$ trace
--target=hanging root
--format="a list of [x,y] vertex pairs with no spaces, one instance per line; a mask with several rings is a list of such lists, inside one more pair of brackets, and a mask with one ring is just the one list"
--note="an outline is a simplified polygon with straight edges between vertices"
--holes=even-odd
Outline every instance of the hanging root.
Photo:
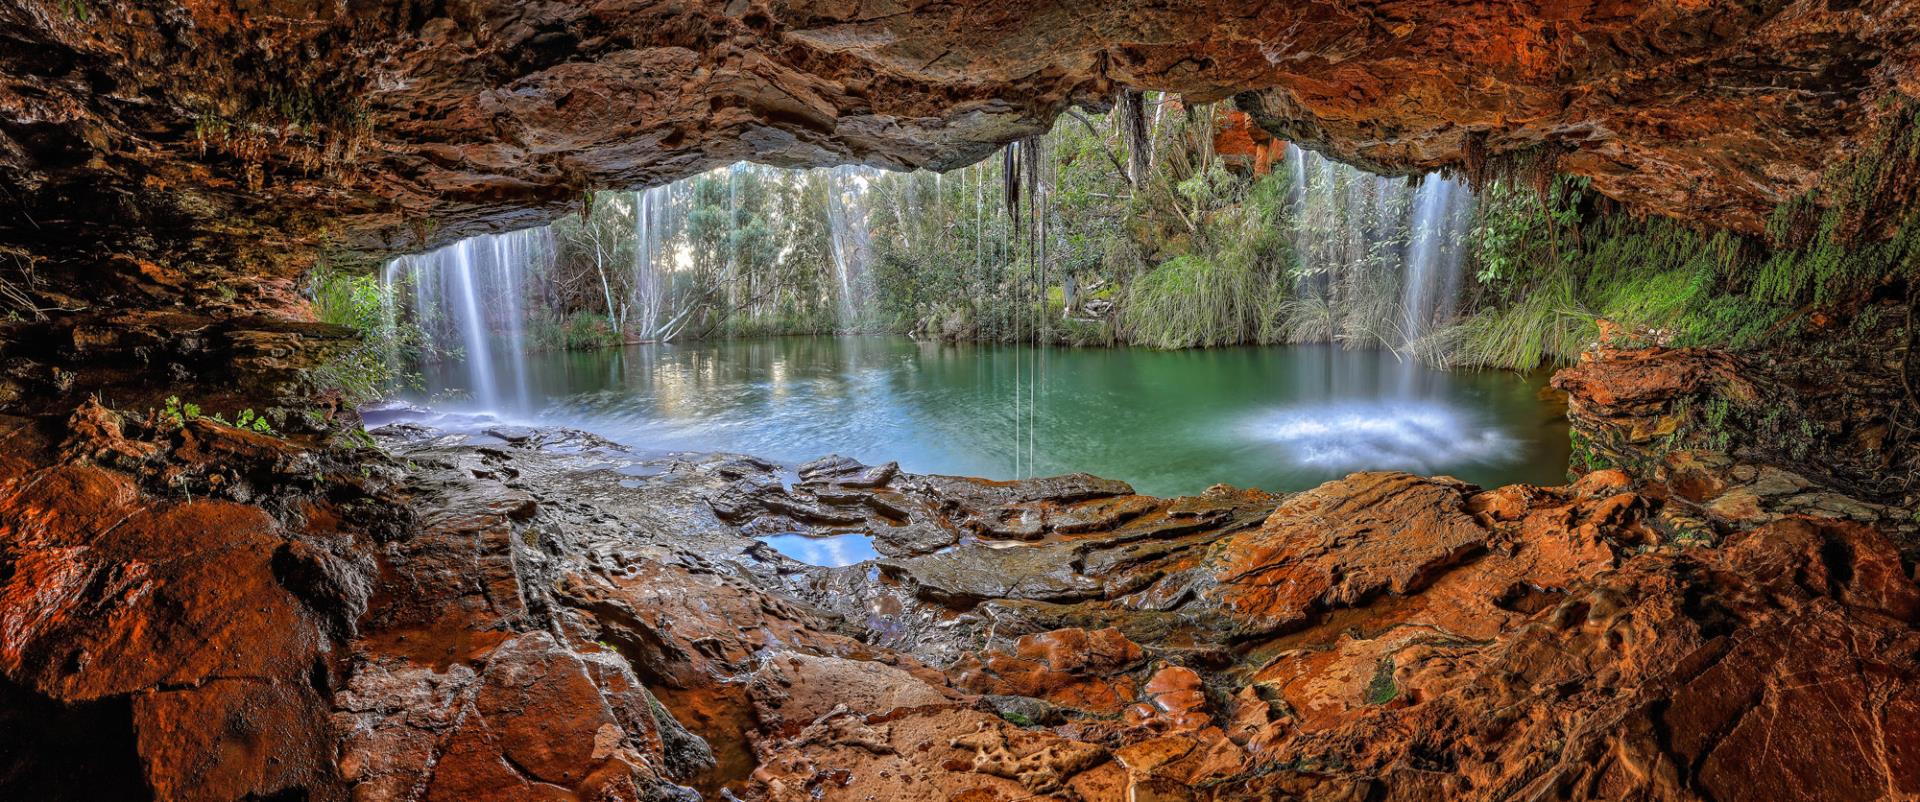
[[1022,146],[1027,142],[1023,139],[1009,143],[1002,149],[1003,163],[1002,167],[1003,193],[1006,209],[1010,220],[1019,220],[1021,177],[1020,163]]
[[1121,123],[1128,153],[1128,178],[1137,188],[1145,181],[1150,167],[1151,144],[1148,120],[1145,111],[1145,93],[1133,90],[1123,90],[1118,106]]
[[37,321],[46,319],[46,310],[36,302],[35,297],[38,283],[34,263],[34,258],[22,252],[0,249],[0,266],[0,318],[23,318]]
[[1496,182],[1530,189],[1543,201],[1550,196],[1558,171],[1560,158],[1568,149],[1563,145],[1547,142],[1497,153],[1489,152],[1485,132],[1468,132],[1463,149],[1462,177],[1477,194]]

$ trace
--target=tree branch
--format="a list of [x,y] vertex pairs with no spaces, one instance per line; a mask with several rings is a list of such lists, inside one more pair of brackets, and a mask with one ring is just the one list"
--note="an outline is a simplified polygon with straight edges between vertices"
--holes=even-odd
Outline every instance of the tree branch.
[[1107,144],[1105,139],[1091,121],[1087,118],[1077,109],[1068,109],[1068,115],[1079,121],[1094,137],[1099,142],[1102,152],[1107,158],[1121,179],[1130,187],[1135,185],[1127,170],[1119,158]]

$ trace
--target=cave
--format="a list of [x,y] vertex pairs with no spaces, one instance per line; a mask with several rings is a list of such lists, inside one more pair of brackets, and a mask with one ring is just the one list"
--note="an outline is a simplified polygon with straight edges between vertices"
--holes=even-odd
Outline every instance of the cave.
[[1895,800],[1920,798],[1920,403],[1911,369],[1920,263],[1920,9],[1887,0],[1612,3],[677,0],[400,2],[4,0],[0,19],[0,799],[362,802],[464,800],[953,800]]

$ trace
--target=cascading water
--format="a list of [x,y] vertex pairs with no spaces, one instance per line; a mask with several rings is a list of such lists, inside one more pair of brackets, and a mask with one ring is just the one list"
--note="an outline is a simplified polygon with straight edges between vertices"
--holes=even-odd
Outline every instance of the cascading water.
[[1296,334],[1301,338],[1392,349],[1398,360],[1355,360],[1340,346],[1301,359],[1301,385],[1321,387],[1318,398],[1277,411],[1252,423],[1252,430],[1289,451],[1301,463],[1333,469],[1396,467],[1416,470],[1430,465],[1500,459],[1516,447],[1499,431],[1440,401],[1444,374],[1424,369],[1418,361],[1426,339],[1450,322],[1456,310],[1463,266],[1462,241],[1472,218],[1473,194],[1457,181],[1430,174],[1416,181],[1378,177],[1291,146],[1287,147],[1294,227],[1290,233],[1300,270],[1295,283],[1295,314],[1308,321]]
[[738,248],[735,242],[740,225],[739,196],[739,177],[744,164],[736,163],[727,169],[727,186],[728,196],[726,241],[726,267],[722,276],[721,291],[730,306],[736,304],[739,298],[738,265]]
[[445,357],[446,364],[423,372],[428,393],[434,398],[464,397],[477,408],[492,411],[523,411],[531,409],[526,364],[525,300],[530,274],[543,271],[553,252],[550,230],[545,227],[470,238],[428,253],[394,259],[381,272],[391,295],[403,292],[412,294],[413,323],[426,335],[425,354]]
[[831,169],[828,173],[827,190],[827,208],[830,231],[829,241],[836,282],[838,327],[845,330],[857,324],[860,310],[865,301],[864,285],[870,249],[866,193],[870,180],[868,168],[844,166]]
[[1419,186],[1400,294],[1399,329],[1404,365],[1400,383],[1403,390],[1411,390],[1417,374],[1413,371],[1414,354],[1439,323],[1450,317],[1455,310],[1462,266],[1462,237],[1471,215],[1472,194],[1456,181],[1429,175]]
[[634,237],[630,304],[634,326],[641,339],[649,340],[659,338],[668,321],[663,320],[667,299],[663,280],[663,240],[670,227],[673,210],[671,186],[661,186],[633,193]]
[[498,409],[497,387],[494,381],[490,339],[485,320],[481,315],[474,266],[475,239],[468,239],[451,246],[451,278],[458,301],[454,308],[454,324],[466,348],[465,361],[469,376],[468,390],[481,407],[487,409]]
[[[469,240],[389,264],[382,277],[411,301],[383,310],[396,323],[406,312],[426,335],[427,389],[432,395],[495,411],[533,410],[525,351],[535,330],[543,347],[567,347],[583,335],[590,342],[669,341],[685,331],[715,332],[726,314],[755,315],[779,302],[832,315],[840,331],[860,326],[874,299],[870,232],[886,232],[885,246],[911,248],[908,235],[941,241],[944,229],[918,225],[921,212],[943,210],[940,179],[907,179],[891,193],[868,196],[879,180],[871,168],[843,167],[812,173],[786,210],[818,215],[797,229],[831,273],[807,292],[766,302],[756,283],[769,279],[763,248],[768,210],[758,168],[737,167],[661,187],[602,197],[593,214],[545,228]],[[1414,364],[1425,346],[1452,319],[1463,267],[1461,239],[1471,217],[1473,194],[1457,182],[1433,175],[1417,181],[1381,178],[1291,147],[1287,151],[1294,296],[1281,320],[1294,340],[1381,347],[1398,359],[1344,360],[1341,347],[1302,361],[1303,382],[1326,388],[1326,408],[1278,429],[1304,439],[1302,447],[1335,454],[1329,443],[1405,442],[1408,452],[1452,447],[1461,438],[1435,437],[1432,423],[1448,414],[1420,406],[1441,395],[1443,377]],[[973,169],[973,261],[976,272],[1003,258],[1017,313],[997,322],[998,333],[1026,343],[1047,331],[1055,230],[1048,211],[1053,161],[1038,140],[1020,144],[1001,171],[1003,200],[1011,200],[1004,235],[988,233],[984,166]],[[1037,465],[1045,354],[1035,350],[1013,366],[1015,476]],[[552,270],[557,232],[566,232],[566,271]],[[1389,407],[1356,411],[1351,402],[1362,397]],[[1356,464],[1385,465],[1393,461],[1368,459]]]
[[1286,154],[1295,186],[1290,188],[1294,225],[1291,238],[1301,266],[1296,286],[1297,297],[1319,304],[1323,313],[1309,339],[1379,345],[1402,353],[1449,321],[1459,292],[1462,261],[1461,243],[1471,220],[1473,194],[1457,181],[1430,174],[1417,181],[1376,176],[1289,146]]

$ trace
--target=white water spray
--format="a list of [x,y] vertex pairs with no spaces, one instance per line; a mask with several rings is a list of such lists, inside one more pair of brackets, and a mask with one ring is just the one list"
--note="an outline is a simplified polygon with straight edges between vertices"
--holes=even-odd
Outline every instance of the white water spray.
[[[544,227],[467,239],[431,252],[392,260],[383,269],[382,278],[392,293],[402,289],[411,292],[414,323],[428,334],[428,355],[457,354],[458,376],[452,380],[430,381],[428,391],[437,396],[464,394],[475,407],[491,411],[531,410],[526,362],[525,298],[531,274],[542,271],[553,252],[550,231]],[[505,365],[504,377],[496,369]]]
[[866,195],[870,180],[870,168],[844,166],[831,169],[828,173],[827,188],[827,208],[830,231],[829,242],[836,282],[837,324],[842,331],[857,326],[860,312],[867,299],[866,284],[867,267],[870,257],[870,241]]

